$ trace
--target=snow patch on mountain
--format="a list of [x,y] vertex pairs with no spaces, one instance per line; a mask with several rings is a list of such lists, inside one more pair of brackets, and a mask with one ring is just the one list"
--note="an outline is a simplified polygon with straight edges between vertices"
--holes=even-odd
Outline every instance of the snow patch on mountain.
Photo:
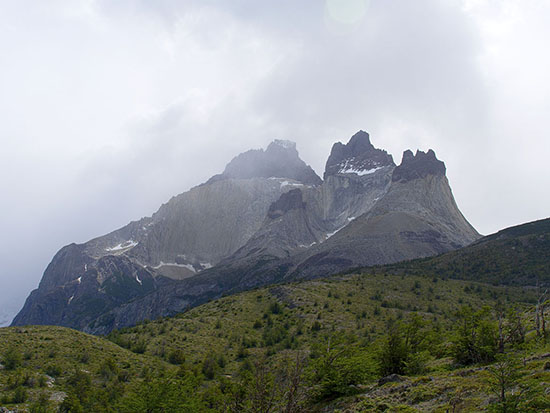
[[154,269],[158,269],[164,266],[173,266],[177,267],[186,268],[191,271],[195,273],[196,271],[192,264],[188,264],[168,263],[164,263],[162,260],[159,264],[159,265],[153,267]]
[[375,165],[372,169],[372,167],[368,169],[359,167],[353,164],[356,159],[352,158],[347,160],[342,164],[338,172],[340,174],[352,174],[350,173],[356,174],[359,176],[370,175],[383,168],[383,166]]
[[132,240],[128,240],[128,241],[123,242],[116,245],[117,246],[105,248],[105,250],[109,252],[113,252],[131,249],[139,244],[140,243]]

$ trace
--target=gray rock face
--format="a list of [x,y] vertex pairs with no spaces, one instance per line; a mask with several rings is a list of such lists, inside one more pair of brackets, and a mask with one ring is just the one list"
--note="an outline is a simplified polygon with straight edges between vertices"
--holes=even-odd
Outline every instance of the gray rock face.
[[299,158],[294,144],[277,140],[265,150],[250,151],[240,155],[228,164],[223,174],[215,176],[206,183],[173,198],[151,217],[134,222],[114,232],[81,245],[72,244],[60,250],[46,270],[38,290],[33,291],[13,324],[61,324],[94,333],[106,333],[112,329],[132,325],[144,319],[171,315],[222,295],[281,281],[322,276],[358,266],[389,263],[437,254],[464,246],[477,239],[479,235],[458,210],[445,174],[445,166],[431,150],[426,153],[405,151],[401,165],[396,167],[391,156],[373,146],[367,133],[360,130],[346,145],[339,143],[334,145],[327,163],[323,181]]
[[[160,286],[170,282],[162,277],[155,278],[153,274],[145,268],[124,256],[108,256],[101,258],[92,264],[84,264],[71,276],[75,278],[56,287],[45,288],[41,286],[28,297],[23,308],[13,321],[13,325],[36,324],[44,324],[61,325],[79,329],[83,329],[102,314],[126,302],[146,296]],[[66,248],[61,255],[72,262],[82,260],[82,253],[73,247]]]
[[304,199],[303,189],[296,188],[284,194],[275,202],[271,206],[264,221],[262,226],[246,244],[234,254],[222,262],[222,264],[242,259],[249,261],[254,258],[264,256],[280,258],[287,257],[299,248],[306,248],[317,242],[323,233],[319,229],[317,223],[312,220],[307,208],[307,204]]

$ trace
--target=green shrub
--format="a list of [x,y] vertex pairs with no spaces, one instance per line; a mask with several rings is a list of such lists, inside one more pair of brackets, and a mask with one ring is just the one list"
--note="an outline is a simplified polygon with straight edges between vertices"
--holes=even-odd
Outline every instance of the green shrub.
[[27,390],[23,387],[21,386],[16,388],[14,394],[13,399],[13,403],[18,404],[23,403],[27,400],[28,396]]
[[45,370],[46,374],[52,377],[58,377],[61,375],[62,371],[60,367],[58,365],[54,364],[51,364],[47,366]]
[[355,393],[358,390],[356,385],[364,383],[375,376],[375,365],[369,355],[355,348],[350,347],[344,343],[335,344],[331,344],[331,341],[335,342],[342,341],[337,338],[332,339],[327,342],[320,342],[315,344],[311,355],[312,359],[309,368],[309,378],[313,387],[313,397],[318,400],[322,400]]
[[83,413],[84,410],[77,396],[71,393],[70,392],[60,405],[58,411],[61,413]]
[[145,340],[144,339],[140,339],[133,343],[130,348],[131,351],[137,354],[144,354],[147,348],[147,344]]
[[493,361],[496,355],[498,347],[497,338],[497,326],[495,322],[490,319],[490,312],[488,308],[475,312],[469,307],[465,306],[457,312],[457,326],[455,330],[455,335],[453,339],[453,355],[456,362],[465,365],[476,363],[487,363]]
[[321,330],[321,323],[318,321],[314,321],[311,327],[311,331],[312,331],[316,332]]
[[84,364],[88,364],[90,360],[90,355],[88,351],[83,351],[80,356],[79,361]]
[[171,364],[178,365],[183,364],[185,361],[185,353],[180,349],[174,349],[169,353],[168,360]]
[[77,395],[80,402],[84,403],[87,399],[91,391],[92,381],[90,375],[83,371],[77,369],[67,378],[67,383],[72,389],[73,393]]
[[271,346],[280,342],[286,338],[288,332],[284,327],[280,325],[269,327],[267,325],[263,332],[263,338],[265,346]]
[[204,360],[203,359],[202,368],[202,372],[204,375],[208,380],[212,380],[215,376],[218,367],[218,363],[216,359],[216,356],[212,353],[208,353]]
[[409,353],[406,345],[397,328],[393,327],[390,331],[383,343],[379,356],[379,370],[381,376],[386,376],[392,374],[404,374],[405,372],[406,364]]
[[3,364],[6,370],[14,370],[22,365],[22,357],[20,352],[14,347],[10,346],[6,351],[3,356]]
[[269,307],[269,311],[273,314],[278,314],[282,313],[283,310],[281,305],[277,302],[272,302]]
[[101,365],[99,371],[100,376],[105,380],[109,380],[113,378],[118,376],[119,370],[114,359],[112,357],[108,357]]
[[50,405],[49,398],[47,393],[43,391],[39,395],[36,401],[31,404],[29,410],[30,413],[47,413],[51,411],[50,409]]

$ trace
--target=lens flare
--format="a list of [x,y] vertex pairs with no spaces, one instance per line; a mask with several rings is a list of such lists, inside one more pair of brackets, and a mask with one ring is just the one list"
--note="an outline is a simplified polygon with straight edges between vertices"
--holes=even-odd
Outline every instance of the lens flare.
[[369,0],[326,0],[325,7],[326,12],[329,18],[335,22],[342,25],[354,25],[360,22],[365,15],[368,8]]

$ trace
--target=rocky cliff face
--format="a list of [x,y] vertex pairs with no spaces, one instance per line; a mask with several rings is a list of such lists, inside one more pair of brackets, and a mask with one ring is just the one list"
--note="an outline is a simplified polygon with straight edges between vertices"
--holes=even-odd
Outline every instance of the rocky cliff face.
[[48,267],[38,289],[33,292],[13,324],[60,324],[95,333],[102,333],[149,318],[171,315],[221,295],[280,281],[326,275],[360,265],[380,264],[437,254],[469,244],[480,236],[458,210],[445,174],[445,166],[430,149],[427,153],[406,151],[399,166],[395,165],[391,156],[381,149],[375,148],[366,132],[360,131],[346,144],[337,143],[333,146],[322,181],[299,157],[294,143],[275,141],[265,150],[255,150],[239,155],[228,164],[223,173],[212,178],[206,183],[173,198],[153,215],[81,245],[72,244],[60,250]]
[[[118,256],[108,255],[99,259],[92,264],[83,264],[78,267],[71,267],[74,271],[69,281],[61,281],[61,284],[45,287],[42,282],[38,289],[32,292],[21,311],[14,319],[13,325],[36,324],[60,325],[83,329],[91,322],[109,310],[125,303],[145,296],[171,281],[163,277],[155,277],[155,274],[123,255]],[[56,266],[49,265],[47,272],[52,271],[65,260],[73,262],[82,260],[82,254],[72,245],[61,250],[54,259]],[[45,272],[44,279],[51,281]]]
[[293,274],[300,277],[309,277],[320,273],[326,274],[357,266],[384,264],[438,254],[465,246],[479,238],[479,234],[467,221],[460,212],[456,204],[445,174],[445,164],[437,159],[434,152],[430,150],[427,154],[419,151],[414,155],[409,151],[405,152],[402,163],[394,169],[390,185],[386,191],[367,212],[355,219],[325,242],[314,247],[296,257],[297,264]]

